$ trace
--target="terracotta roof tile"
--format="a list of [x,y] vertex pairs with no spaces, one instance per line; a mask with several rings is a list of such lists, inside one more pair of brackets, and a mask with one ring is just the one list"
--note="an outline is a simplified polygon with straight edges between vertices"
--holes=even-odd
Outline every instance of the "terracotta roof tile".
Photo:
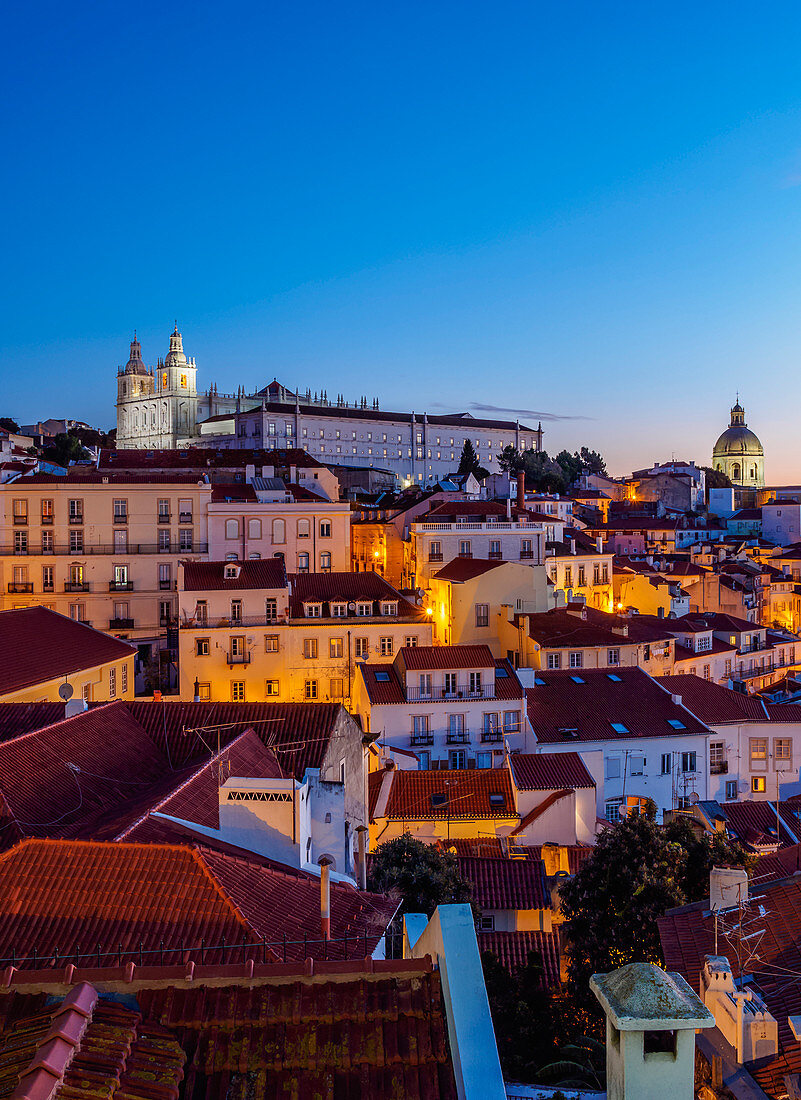
[[456,557],[435,574],[435,579],[449,581],[455,583],[464,583],[506,564],[504,561],[476,558]]
[[509,757],[509,761],[515,786],[520,790],[556,790],[564,788],[577,789],[595,787],[595,782],[578,753],[566,752],[562,753],[514,754]]
[[[542,859],[543,846],[526,846],[514,844],[507,847],[502,839],[496,836],[484,836],[480,837],[453,839],[439,843],[445,850],[452,851],[460,857],[473,857],[485,859],[509,859],[508,852],[512,852],[514,856],[538,861]],[[563,849],[567,848],[569,873],[574,874],[578,868],[593,852],[593,846],[577,844],[575,845],[558,845]]]
[[469,880],[473,887],[472,900],[483,910],[551,910],[550,896],[546,888],[544,868],[541,860],[500,859],[475,857],[458,857],[459,869],[463,877]]
[[44,607],[0,611],[0,695],[6,695],[49,680],[71,676],[78,672],[134,655],[136,647]]
[[[404,687],[395,664],[359,664],[358,672],[362,675],[371,703],[375,705],[386,704],[406,704]],[[523,696],[523,689],[514,670],[507,659],[493,661],[496,669],[495,682],[495,698],[499,700],[521,700]],[[477,666],[444,663],[440,665],[424,665],[423,668],[468,668]],[[441,656],[435,653],[435,660],[442,660]],[[477,649],[482,647],[448,647]],[[435,650],[447,647],[432,647]]]
[[557,991],[560,987],[560,962],[559,937],[557,932],[529,931],[511,931],[478,932],[479,950],[483,953],[492,953],[504,967],[513,972],[525,967],[531,961],[541,968],[540,988]]
[[188,447],[179,449],[123,449],[117,450],[101,449],[98,467],[101,471],[174,468],[194,470],[213,469],[243,468],[248,465],[265,466],[284,468],[291,466],[320,469],[324,465],[301,449],[219,449],[212,447]]
[[660,641],[670,641],[672,634],[664,622],[654,623],[638,616],[625,617],[611,614],[586,607],[574,610],[556,609],[542,613],[515,617],[517,623],[527,619],[529,636],[544,647],[620,647]]
[[[769,717],[769,712],[762,700],[749,695],[733,691],[697,676],[659,676],[659,683],[673,694],[681,696],[683,705],[693,712],[697,718],[709,726],[735,722],[766,722]],[[704,654],[692,654],[696,658]]]
[[[526,692],[529,718],[535,735],[540,743],[599,740],[707,733],[707,727],[687,709],[672,702],[671,694],[640,668],[617,667],[612,670],[592,670],[538,671],[537,678],[541,683]],[[611,723],[624,725],[626,732],[616,731]],[[681,727],[671,726],[670,721],[681,723]]]
[[[262,589],[279,590],[287,588],[287,580],[283,560],[273,557],[257,560],[248,560],[240,562],[210,561],[187,561],[183,563],[183,586],[185,591],[190,592]],[[229,578],[224,576],[226,566],[238,566],[237,577]]]
[[[518,819],[508,769],[404,771],[395,770],[385,813],[386,818],[397,820],[493,818]],[[368,779],[370,814],[372,819],[385,771],[371,773]]]
[[398,658],[407,670],[418,671],[453,669],[471,669],[494,668],[496,663],[488,645],[454,645],[452,646],[430,646],[404,647],[399,651]]

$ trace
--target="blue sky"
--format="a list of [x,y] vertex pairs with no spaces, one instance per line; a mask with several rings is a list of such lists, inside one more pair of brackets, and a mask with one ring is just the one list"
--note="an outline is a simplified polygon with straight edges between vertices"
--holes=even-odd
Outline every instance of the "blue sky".
[[200,384],[261,386],[275,375],[289,385],[379,397],[384,408],[495,406],[542,412],[549,451],[587,444],[603,451],[617,474],[674,455],[705,462],[738,390],[766,450],[769,481],[801,481],[796,444],[801,358],[801,7],[793,3],[439,3],[85,4],[68,7],[35,1],[6,10],[0,72],[4,161],[0,349],[4,412],[21,418],[70,415],[111,427],[117,367],[136,326],[149,364],[166,352],[173,319],[178,318],[187,351],[198,359]]

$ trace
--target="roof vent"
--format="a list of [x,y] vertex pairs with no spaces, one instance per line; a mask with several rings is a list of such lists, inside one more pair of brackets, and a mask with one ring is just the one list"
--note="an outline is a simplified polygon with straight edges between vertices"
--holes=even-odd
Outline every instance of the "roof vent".
[[678,706],[682,706],[682,695],[678,694],[671,694],[671,699],[674,704]]

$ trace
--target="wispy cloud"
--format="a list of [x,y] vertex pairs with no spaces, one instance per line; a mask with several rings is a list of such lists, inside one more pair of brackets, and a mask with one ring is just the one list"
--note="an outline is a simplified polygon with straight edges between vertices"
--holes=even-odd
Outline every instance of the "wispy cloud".
[[[580,420],[587,421],[597,419],[592,417],[577,415],[563,415],[528,409],[502,407],[472,402],[464,406],[468,411],[511,414],[517,417],[553,422],[560,421]],[[445,409],[452,409],[452,407],[441,403],[432,403],[432,408]]]

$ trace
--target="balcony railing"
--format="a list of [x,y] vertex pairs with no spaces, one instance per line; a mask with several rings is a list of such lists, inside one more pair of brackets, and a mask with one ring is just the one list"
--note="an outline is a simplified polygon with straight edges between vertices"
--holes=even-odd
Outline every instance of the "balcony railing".
[[723,761],[721,762],[712,762],[710,765],[710,774],[715,775],[723,775],[728,774],[728,761]]
[[182,524],[191,524],[193,520],[193,512],[179,512],[178,521]]
[[465,558],[470,559],[473,557],[472,550],[460,550],[457,556],[460,558]]
[[81,512],[80,514],[70,515],[68,521],[70,525],[82,525],[84,522],[84,518]]
[[8,592],[12,594],[17,593],[33,593],[33,584],[29,582],[14,582],[8,584]]
[[27,526],[28,522],[28,518],[27,514],[25,515],[14,515],[13,520],[14,525]]
[[128,520],[128,516],[126,512],[125,514],[114,514],[113,519],[113,524],[127,524]]
[[432,746],[434,742],[434,734],[430,732],[428,733],[422,733],[412,734],[410,740],[411,747]]
[[87,543],[80,549],[68,544],[60,544],[46,550],[31,546],[17,547],[13,545],[0,547],[0,556],[23,556],[34,557],[42,554],[64,556],[109,556],[168,553],[179,554],[202,554],[208,552],[208,545],[204,543],[195,543],[190,547],[162,546],[152,543],[129,543],[126,549],[106,543]]
[[54,521],[54,517],[51,515],[42,515],[40,521],[42,526],[53,525]]
[[170,590],[173,588],[173,581],[170,579],[160,579],[159,582],[159,589],[163,591]]
[[498,551],[490,550],[488,553],[488,560],[503,560],[503,552],[499,550]]
[[73,593],[90,592],[90,585],[86,582],[65,582],[64,589],[65,593]]
[[160,524],[166,524],[170,523],[171,519],[171,513],[159,513],[156,521]]
[[520,560],[533,559],[534,557],[534,550],[520,550]]
[[470,689],[468,685],[459,686],[453,690],[438,686],[427,689],[416,687],[406,687],[406,702],[415,702],[445,700],[450,701],[480,699],[491,699],[495,697],[495,689],[493,684],[487,684],[475,689]]
[[109,592],[133,592],[134,586],[132,581],[109,581]]
[[446,737],[446,743],[450,745],[457,744],[470,744],[470,733],[466,730],[461,731],[448,731]]
[[443,554],[440,552],[429,552],[428,560],[431,562],[443,562]]
[[227,662],[229,666],[240,665],[248,665],[251,661],[251,657],[250,653],[235,654],[229,651],[227,655]]
[[[482,743],[500,743],[503,735],[500,730],[494,730],[490,731],[486,731],[482,732],[481,739]],[[508,733],[515,732],[520,732],[517,730],[510,730],[512,729],[504,731]]]
[[113,618],[109,620],[109,629],[133,629],[135,625],[134,619],[130,618]]

